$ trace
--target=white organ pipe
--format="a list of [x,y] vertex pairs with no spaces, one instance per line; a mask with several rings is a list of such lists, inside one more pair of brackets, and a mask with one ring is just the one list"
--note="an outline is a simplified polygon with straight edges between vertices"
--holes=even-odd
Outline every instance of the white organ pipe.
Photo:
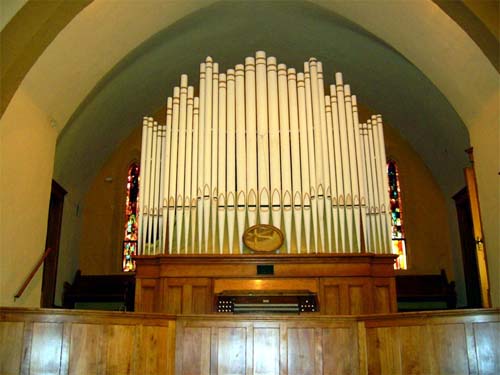
[[359,208],[360,206],[360,226],[363,226],[363,230],[361,234],[362,239],[360,245],[360,251],[367,251],[362,247],[362,242],[366,244],[367,238],[366,236],[367,230],[366,226],[368,222],[366,219],[366,179],[365,166],[363,162],[361,141],[360,128],[357,106],[357,99],[355,95],[351,95],[353,117],[354,135],[355,139],[356,159],[358,174]]
[[164,243],[164,248],[162,249],[163,253],[166,247],[169,253],[170,249],[167,242],[168,238],[167,229],[169,225],[169,212],[168,207],[169,187],[170,165],[170,150],[171,148],[172,122],[173,100],[170,96],[167,100],[166,119],[166,139],[165,156],[163,161],[164,165],[163,173],[163,228],[162,228]]
[[154,209],[155,175],[155,170],[157,138],[157,129],[152,118],[149,119],[152,124],[152,132],[150,154],[150,161],[149,165],[150,171],[150,185],[148,197],[148,228],[147,243],[149,244],[148,249],[148,254],[150,254],[153,247],[154,250],[154,240],[153,236],[154,226]]
[[343,79],[341,73],[336,73],[335,77],[336,81],[337,99],[338,106],[340,138],[341,148],[342,164],[344,195],[344,200],[343,204],[345,208],[346,232],[346,239],[344,242],[345,252],[351,252],[353,247],[353,239],[352,235],[353,229],[352,191],[352,186],[350,166],[349,160],[350,156],[349,152],[348,127],[346,116],[345,102],[343,86]]
[[342,156],[338,107],[336,89],[336,85],[330,85],[330,94],[332,118],[332,128],[335,159],[335,171],[336,169],[335,177],[336,193],[332,197],[332,205],[336,207],[338,224],[338,235],[334,238],[336,245],[337,252],[345,252],[346,247],[345,242],[346,237],[345,232],[345,215],[344,192],[344,175],[338,172],[342,171]]
[[316,145],[316,140],[314,134],[313,110],[311,94],[311,86],[309,68],[307,62],[304,65],[304,76],[305,94],[306,108],[307,130],[309,168],[310,174],[310,198],[312,218],[313,228],[314,249],[316,253],[320,251],[320,240],[318,236],[318,231],[324,234],[323,230],[324,226],[323,223],[318,220],[318,211],[320,210],[320,206],[318,203],[318,191],[316,163],[315,161],[316,155],[315,151]]
[[143,230],[144,226],[143,221],[143,209],[144,203],[143,201],[144,195],[143,195],[145,183],[144,180],[146,175],[145,173],[146,153],[148,120],[145,116],[143,119],[142,131],[141,148],[140,170],[139,183],[139,192],[140,196],[138,200],[138,205],[137,210],[138,214],[136,219],[138,223],[138,254],[142,254],[144,248],[143,243]]
[[373,116],[366,125],[359,125],[356,97],[351,94],[349,85],[344,85],[341,74],[336,74],[336,85],[331,86],[330,95],[325,95],[322,64],[313,58],[304,64],[304,73],[298,73],[259,51],[234,68],[219,74],[218,65],[209,57],[200,66],[200,97],[194,97],[194,88],[187,85],[188,77],[182,74],[180,85],[167,101],[166,126],[156,124],[152,118],[145,118],[143,124],[139,208],[138,254],[171,253],[206,253],[231,254],[244,252],[242,238],[245,228],[258,223],[272,223],[284,231],[286,252],[390,252],[390,227],[382,118]]
[[161,135],[161,148],[160,163],[161,165],[159,179],[158,204],[158,209],[159,221],[158,226],[159,246],[157,252],[162,253],[165,247],[164,244],[165,239],[164,234],[164,222],[167,218],[163,216],[164,194],[164,188],[165,182],[164,180],[166,164],[166,160],[168,160],[166,156],[166,148],[167,144],[166,137],[166,125],[160,125]]
[[177,186],[176,182],[177,174],[178,149],[179,131],[179,114],[180,92],[180,88],[175,86],[173,97],[172,124],[172,138],[170,158],[170,170],[169,193],[168,206],[169,224],[168,222],[169,230],[168,232],[169,236],[169,247],[171,253],[173,251],[174,229],[177,222],[175,215],[176,209]]
[[[300,157],[301,177],[302,181],[301,188],[301,197],[304,222],[305,241],[306,247],[306,252],[310,254],[311,248],[311,210],[310,189],[311,185],[310,181],[308,141],[308,124],[306,110],[305,86],[303,73],[298,73],[296,76],[297,94],[299,126],[300,148]],[[295,69],[289,69],[289,75],[295,73]],[[291,78],[293,81],[293,74]]]
[[186,145],[185,160],[185,166],[182,172],[184,176],[184,193],[183,206],[184,228],[184,252],[189,253],[189,237],[191,221],[191,187],[193,171],[192,170],[193,144],[193,117],[194,95],[194,88],[190,85],[187,90],[186,129],[185,141]]
[[[358,173],[356,159],[356,150],[354,130],[354,122],[352,108],[350,86],[344,84],[345,104],[346,112],[347,130],[349,157],[349,165],[351,180],[351,190],[352,198],[350,205],[353,215],[354,225],[353,229],[353,247],[351,247],[351,252],[360,251],[360,245],[361,241],[360,232],[359,192],[358,177]],[[356,244],[356,249],[354,246]]]
[[[320,238],[320,243],[318,247],[325,251],[326,251],[325,222],[324,223],[325,217],[324,212],[325,206],[324,193],[325,189],[324,180],[324,171],[323,167],[324,163],[323,157],[320,112],[319,108],[318,87],[317,68],[315,59],[310,59],[309,63],[305,63],[304,69],[307,77],[307,73],[309,72],[313,121],[314,147],[314,153],[316,176],[316,200],[318,208],[317,212],[318,218]],[[306,77],[306,89],[308,81]]]
[[[292,191],[293,201],[292,199],[296,245],[296,252],[301,252],[302,224],[302,190],[300,141],[299,124],[298,108],[297,89],[295,69],[291,69],[285,70],[286,66],[280,64],[279,69],[281,79],[287,80],[288,89],[287,93],[288,95],[287,104],[283,103],[280,108],[288,106],[289,114],[291,154],[292,186]],[[282,97],[280,95],[280,104]],[[290,252],[292,249],[286,249]]]
[[204,160],[203,158],[204,165],[203,169],[204,173],[203,182],[203,234],[204,234],[202,242],[204,245],[204,252],[208,253],[209,240],[211,199],[210,196],[212,192],[211,185],[211,172],[212,140],[211,136],[212,128],[212,97],[213,75],[213,68],[212,59],[207,57],[205,65],[206,66],[205,83],[205,90],[204,94],[205,98],[204,104],[205,104],[204,122],[202,125],[204,129]]
[[368,158],[367,162],[370,164],[371,178],[371,183],[372,189],[371,194],[371,213],[372,231],[374,239],[373,246],[373,251],[376,253],[380,253],[381,247],[381,230],[380,225],[379,206],[378,179],[375,158],[375,150],[372,121],[371,119],[367,121],[368,138],[367,136],[368,150]]
[[253,57],[247,57],[245,60],[245,101],[246,139],[246,147],[247,153],[246,157],[247,163],[247,204],[248,226],[252,226],[256,224],[257,218],[257,196],[258,192],[257,187],[257,141],[256,137],[257,133],[256,116],[256,102],[255,79],[255,61]]
[[[197,165],[198,175],[196,196],[197,194],[197,239],[196,248],[198,253],[202,253],[203,233],[204,203],[204,160],[205,155],[204,151],[205,143],[204,141],[206,134],[204,133],[205,129],[205,102],[206,98],[205,94],[206,88],[206,63],[201,63],[200,68],[199,104],[198,117],[198,158]],[[208,61],[208,56],[206,61]]]
[[291,142],[290,135],[288,95],[286,65],[280,64],[278,67],[278,81],[279,103],[280,137],[280,144],[282,187],[283,196],[282,201],[285,230],[286,248],[288,253],[291,253],[292,231],[292,225],[293,207],[292,202],[293,198],[291,162],[290,157],[290,150]]
[[[328,148],[328,152],[330,175],[330,185],[329,198],[327,201],[330,205],[331,213],[333,222],[332,225],[332,244],[331,242],[332,251],[338,251],[337,233],[339,233],[338,222],[337,189],[335,162],[334,145],[333,135],[332,114],[331,100],[330,96],[324,96],[325,104],[325,111]],[[328,210],[328,204],[327,206],[327,212]]]
[[217,187],[218,177],[218,121],[219,120],[218,113],[219,110],[218,105],[219,81],[219,64],[214,62],[213,66],[212,103],[212,128],[211,132],[212,144],[211,178],[211,199],[210,224],[211,245],[212,253],[216,253],[216,239],[217,217],[217,210],[218,206],[217,202],[218,196],[218,191]]
[[163,210],[162,206],[163,194],[164,187],[163,186],[163,182],[164,157],[166,138],[166,130],[165,125],[158,124],[159,148],[160,148],[158,166],[158,188],[156,191],[156,203],[158,219],[157,228],[158,246],[154,253],[160,253],[163,248],[163,238],[162,234],[163,226]]
[[385,239],[384,248],[383,246],[382,252],[392,252],[391,247],[392,236],[391,233],[391,217],[389,197],[389,190],[387,172],[387,161],[384,144],[384,138],[382,118],[382,115],[377,115],[376,118],[378,132],[379,160],[379,169],[381,176],[381,212],[384,220],[382,228],[386,228],[383,232]]
[[177,251],[180,252],[182,248],[182,238],[185,207],[185,199],[184,201],[185,193],[185,176],[186,144],[186,130],[187,108],[187,90],[188,80],[187,75],[183,74],[181,76],[179,114],[179,142],[177,164],[177,178],[176,201],[176,231]]
[[235,72],[232,68],[227,71],[227,93],[226,97],[227,129],[227,176],[227,185],[226,189],[227,193],[227,220],[229,253],[232,254],[234,251],[234,232],[235,220],[236,198],[236,128],[236,124],[235,81]]
[[379,253],[383,252],[384,244],[384,233],[383,226],[384,224],[381,209],[383,198],[383,194],[381,190],[383,185],[381,172],[378,167],[380,166],[379,159],[380,157],[378,144],[379,140],[377,132],[377,120],[376,116],[371,116],[371,131],[372,162],[373,166],[372,169],[374,172],[374,191],[375,197],[374,197],[376,212],[377,227],[378,239],[378,251]]
[[281,228],[281,196],[282,188],[281,184],[282,172],[282,168],[279,155],[280,155],[280,117],[278,97],[278,82],[276,60],[273,56],[267,59],[267,80],[268,96],[269,120],[269,152],[273,157],[270,158],[270,181],[271,203],[272,223],[276,228]]
[[[151,217],[150,213],[151,205],[150,206],[151,198],[151,190],[152,168],[151,170],[152,163],[153,133],[153,123],[152,118],[148,118],[148,129],[146,155],[146,171],[145,175],[146,176],[145,196],[144,194],[145,201],[144,212],[146,224],[145,225],[144,247],[145,253],[149,253],[150,244],[151,222]],[[147,243],[147,249],[145,248]]]
[[323,189],[326,224],[327,226],[326,231],[324,251],[332,252],[332,234],[331,211],[331,197],[330,174],[329,166],[330,162],[328,151],[328,140],[326,122],[326,115],[324,95],[324,86],[323,79],[322,64],[314,59],[310,59],[311,75],[316,69],[317,79],[317,92],[319,104],[319,121],[321,145],[321,149],[322,153],[321,156],[323,168]]
[[241,63],[235,66],[235,94],[236,128],[236,165],[238,166],[236,171],[237,177],[236,181],[237,191],[236,199],[237,207],[237,214],[239,246],[239,253],[243,253],[243,237],[246,221],[246,204],[247,178],[247,158],[245,120],[245,68]]
[[196,237],[196,232],[195,230],[197,221],[196,218],[197,214],[198,202],[201,202],[201,195],[198,195],[199,188],[198,179],[199,174],[198,171],[199,147],[199,98],[194,96],[193,107],[193,117],[192,158],[191,202],[191,221],[190,225],[191,229],[191,235],[190,252],[196,252],[196,247],[195,243]]
[[[218,124],[218,179],[217,184],[219,193],[217,202],[218,220],[218,230],[219,243],[218,252],[223,254],[224,244],[225,222],[227,205],[226,202],[226,172],[227,168],[226,161],[226,145],[227,141],[226,132],[226,75],[222,73],[219,76],[218,100],[219,106],[218,115],[219,113]],[[228,170],[228,177],[234,180],[234,172]]]
[[266,68],[266,53],[259,50],[256,54],[255,64],[256,100],[257,105],[256,109],[257,119],[257,156],[258,196],[259,218],[261,224],[269,224],[269,206],[270,202],[269,185],[269,152],[268,129],[268,112]]
[[157,240],[158,235],[159,215],[159,202],[161,202],[160,197],[160,186],[161,152],[162,138],[163,138],[161,129],[156,121],[152,124],[156,129],[155,148],[153,160],[154,162],[154,187],[153,194],[152,207],[151,212],[153,220],[152,243],[153,245],[151,250],[153,254],[156,253],[157,242],[159,247],[159,239]]
[[365,166],[365,176],[366,198],[366,242],[366,248],[368,252],[375,252],[375,242],[374,229],[376,228],[374,224],[374,219],[372,205],[373,204],[372,200],[373,188],[372,181],[371,164],[369,161],[369,149],[368,132],[369,132],[367,123],[363,123],[365,124],[360,124],[360,140],[361,148],[366,165]]
[[379,240],[379,253],[382,253],[384,248],[384,223],[382,211],[382,203],[384,199],[382,189],[383,189],[382,174],[378,167],[380,162],[380,157],[378,144],[379,140],[377,132],[377,117],[372,115],[371,121],[372,131],[373,161],[374,164],[373,169],[375,172],[376,179],[375,182],[375,198],[377,210],[377,224]]

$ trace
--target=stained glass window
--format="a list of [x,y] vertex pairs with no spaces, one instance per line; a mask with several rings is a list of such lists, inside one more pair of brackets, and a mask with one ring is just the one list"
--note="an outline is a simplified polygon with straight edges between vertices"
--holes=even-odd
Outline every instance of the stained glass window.
[[389,188],[392,231],[392,252],[400,256],[396,259],[395,268],[398,269],[407,269],[407,263],[406,248],[405,235],[403,223],[403,217],[400,186],[398,167],[394,161],[391,160],[387,162],[388,171]]
[[139,188],[139,166],[136,162],[130,165],[128,170],[126,190],[125,215],[125,222],[123,246],[123,271],[127,272],[131,271],[135,271],[135,260],[131,259],[137,250],[137,208]]

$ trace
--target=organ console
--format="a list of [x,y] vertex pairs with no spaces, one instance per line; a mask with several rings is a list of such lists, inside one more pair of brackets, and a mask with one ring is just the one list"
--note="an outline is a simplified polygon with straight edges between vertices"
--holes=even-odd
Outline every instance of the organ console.
[[221,313],[295,313],[316,312],[318,311],[316,294],[309,291],[301,290],[297,291],[224,291],[216,295],[216,312]]
[[261,51],[225,72],[219,72],[219,64],[208,57],[200,66],[198,97],[186,74],[180,77],[180,86],[173,89],[173,96],[167,98],[166,123],[160,125],[147,116],[143,120],[139,211],[138,255],[174,254],[241,254],[248,251],[242,240],[245,230],[257,224],[271,225],[280,229],[284,236],[284,243],[276,252],[291,254],[314,253],[390,253],[390,218],[382,119],[380,115],[373,116],[365,123],[359,123],[356,98],[340,73],[335,73],[335,81],[326,93],[322,63],[313,58],[304,63],[303,72],[297,72]]

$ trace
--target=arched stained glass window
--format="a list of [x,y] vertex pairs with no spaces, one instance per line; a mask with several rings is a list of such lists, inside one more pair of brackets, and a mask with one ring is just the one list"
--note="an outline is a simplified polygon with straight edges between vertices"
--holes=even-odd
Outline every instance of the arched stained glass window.
[[123,240],[123,271],[127,272],[131,271],[135,271],[135,261],[131,258],[137,252],[137,208],[139,188],[139,166],[136,162],[130,165],[128,170],[126,190],[125,215],[124,242]]
[[396,260],[395,269],[407,269],[407,263],[406,248],[405,235],[403,223],[403,217],[398,167],[395,161],[389,160],[387,164],[388,170],[389,189],[392,231],[392,253],[400,255]]

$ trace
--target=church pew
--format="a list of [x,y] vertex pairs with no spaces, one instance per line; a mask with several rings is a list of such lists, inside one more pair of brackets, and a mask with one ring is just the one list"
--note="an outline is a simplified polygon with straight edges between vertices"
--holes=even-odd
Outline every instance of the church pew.
[[449,309],[456,308],[457,298],[454,281],[449,282],[444,269],[438,274],[412,275],[396,275],[396,286],[398,309],[399,312],[410,311],[415,311]]
[[78,270],[72,284],[64,283],[63,303],[63,307],[67,309],[84,309],[126,311],[134,311],[135,281],[135,275],[128,273],[124,274],[100,275],[82,275],[80,270]]

